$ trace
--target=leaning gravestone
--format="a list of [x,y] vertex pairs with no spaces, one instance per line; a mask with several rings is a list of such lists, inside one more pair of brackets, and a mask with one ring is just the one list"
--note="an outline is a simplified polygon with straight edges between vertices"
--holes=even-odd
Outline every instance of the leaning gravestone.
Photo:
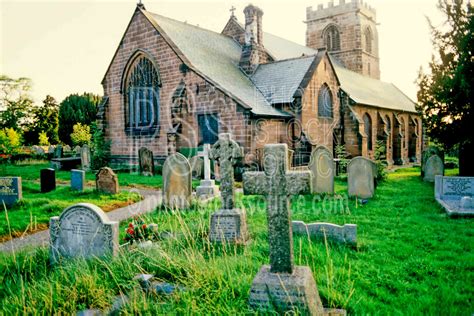
[[267,200],[267,211],[269,235],[270,257],[270,266],[264,265],[253,280],[250,292],[249,303],[252,308],[260,310],[268,310],[275,309],[279,312],[285,312],[298,308],[302,314],[321,315],[325,312],[310,268],[306,266],[293,266],[293,246],[291,220],[291,210],[289,198],[291,195],[311,193],[311,171],[288,172],[288,149],[286,144],[265,145],[263,158],[264,172],[244,172],[243,177],[244,194],[252,194],[265,195]]
[[56,185],[55,170],[51,168],[46,168],[48,169],[41,169],[40,173],[41,193],[45,193],[50,192],[56,189]]
[[154,163],[153,152],[145,147],[141,147],[143,148],[140,148],[138,153],[139,155],[139,162],[140,172],[145,176],[153,176],[154,174]]
[[208,198],[213,197],[218,194],[218,188],[215,184],[215,181],[211,179],[211,169],[209,156],[210,152],[210,144],[204,144],[203,151],[198,153],[198,156],[203,158],[204,164],[204,179],[200,181],[200,185],[196,189],[196,195],[201,198]]
[[89,171],[91,166],[91,153],[90,149],[88,145],[84,145],[81,149],[80,153],[81,161],[81,166],[82,170]]
[[435,178],[435,198],[443,207],[449,216],[455,217],[459,217],[463,216],[467,217],[474,216],[474,205],[473,201],[474,197],[474,177],[448,177],[437,175]]
[[314,194],[323,193],[334,194],[334,165],[333,156],[331,152],[327,147],[323,146],[317,146],[315,150],[311,154],[311,158],[309,166],[313,176],[312,179],[312,193]]
[[424,166],[424,175],[423,180],[426,181],[430,182],[434,182],[437,175],[439,175],[443,176],[444,174],[444,165],[442,159],[437,155],[432,155],[432,156],[428,158]]
[[119,193],[119,189],[118,178],[111,168],[107,167],[104,167],[100,169],[96,175],[96,187],[97,191],[104,193],[111,194],[115,194]]
[[354,196],[358,198],[372,198],[375,192],[375,187],[376,167],[375,163],[371,160],[364,157],[359,156],[352,159],[349,163],[347,167],[348,179],[348,186],[349,196]]
[[0,177],[0,206],[1,208],[3,203],[8,207],[10,207],[16,203],[17,201],[22,199],[22,181],[21,177]]
[[118,241],[118,222],[114,222],[110,221],[107,215],[98,207],[92,204],[83,203],[85,204],[77,204],[65,209],[59,217],[52,217],[50,220],[50,260],[53,264],[58,262],[62,257],[67,258],[89,258],[100,257],[108,255],[115,255],[118,251],[119,242]]
[[221,193],[222,209],[212,214],[211,217],[210,240],[214,242],[245,243],[248,237],[245,210],[235,208],[234,175],[234,167],[242,157],[242,152],[239,145],[231,139],[230,134],[224,133],[219,135],[219,139],[212,147],[210,151],[210,158],[217,161],[220,167],[221,179],[220,189]]
[[189,208],[191,201],[192,189],[191,168],[187,159],[181,153],[176,153],[169,156],[165,161],[162,172],[163,182],[163,189],[164,193],[163,200],[164,205],[172,209],[176,208],[180,209]]
[[85,182],[85,172],[84,170],[72,169],[71,172],[71,189],[78,191],[82,191],[84,190]]
[[192,175],[193,179],[202,179],[203,176],[204,164],[203,158],[198,156],[194,156],[189,159],[189,162],[191,166],[192,171]]

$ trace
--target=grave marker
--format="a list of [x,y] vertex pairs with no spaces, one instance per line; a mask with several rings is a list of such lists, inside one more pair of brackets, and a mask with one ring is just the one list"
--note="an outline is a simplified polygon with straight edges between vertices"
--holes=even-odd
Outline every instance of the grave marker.
[[183,209],[189,207],[191,202],[192,189],[191,168],[187,159],[181,153],[176,153],[169,156],[165,161],[163,168],[163,202],[166,207],[173,208]]
[[372,198],[375,192],[375,187],[376,167],[375,163],[371,160],[361,156],[351,159],[347,167],[348,179],[348,186],[349,196],[354,196],[358,198]]
[[441,204],[449,216],[467,216],[465,217],[474,216],[474,206],[473,202],[474,194],[474,177],[448,177],[437,175],[435,178],[435,197],[439,204]]
[[316,194],[319,193],[325,193],[334,194],[334,165],[333,156],[331,152],[327,147],[323,146],[317,146],[315,150],[311,153],[311,157],[309,167],[313,175],[312,180],[312,193]]
[[198,152],[198,156],[203,158],[204,166],[204,179],[200,181],[200,185],[196,189],[196,195],[201,198],[206,198],[213,197],[218,194],[218,189],[216,185],[214,180],[211,180],[211,172],[209,155],[210,149],[210,144],[204,144],[202,152]]
[[100,257],[108,255],[115,255],[118,250],[118,222],[114,222],[110,221],[107,215],[98,207],[92,204],[83,203],[74,205],[64,210],[60,216],[50,218],[50,259],[52,263],[57,263],[61,257],[70,258],[76,258],[80,257],[87,258]]
[[143,147],[139,149],[139,162],[140,172],[145,176],[153,176],[154,174],[154,163],[153,152],[145,147]]
[[40,173],[41,193],[45,193],[50,192],[56,189],[56,185],[55,170],[51,168],[46,168],[48,169],[41,169]]
[[104,167],[100,169],[96,175],[96,187],[97,191],[104,193],[111,194],[115,194],[119,193],[119,189],[118,178],[111,168],[107,167]]
[[72,169],[71,172],[71,189],[79,191],[83,191],[85,186],[85,172],[84,170]]
[[423,180],[426,181],[430,182],[434,182],[437,175],[443,176],[444,174],[444,164],[442,159],[437,155],[433,155],[427,159],[425,164],[424,167],[424,175]]
[[[6,206],[9,207],[13,206],[17,201],[22,199],[22,181],[21,177],[0,177],[0,203],[4,202]],[[4,208],[2,204],[0,207]]]
[[81,166],[82,170],[89,171],[91,167],[91,153],[90,149],[88,145],[84,145],[81,149],[80,152],[81,162]]

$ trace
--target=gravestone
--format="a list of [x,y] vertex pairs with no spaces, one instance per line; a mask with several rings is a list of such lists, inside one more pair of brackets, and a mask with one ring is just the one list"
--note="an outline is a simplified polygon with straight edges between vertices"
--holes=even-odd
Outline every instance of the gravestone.
[[81,166],[82,170],[89,171],[91,166],[91,153],[90,149],[88,145],[83,145],[80,152],[81,162]]
[[260,310],[276,309],[280,313],[298,308],[302,314],[322,315],[324,311],[312,273],[308,266],[293,266],[293,246],[291,220],[291,210],[289,197],[298,194],[311,194],[311,171],[288,171],[288,149],[286,144],[273,144],[264,146],[264,155],[263,160],[264,172],[244,172],[243,177],[244,194],[266,195],[270,253],[270,266],[264,265],[253,280],[250,292],[249,303],[252,308]]
[[437,147],[435,146],[428,146],[427,148],[423,150],[421,160],[421,175],[423,179],[424,177],[424,171],[427,160],[433,155],[435,155],[439,156],[442,160],[444,163],[444,152]]
[[437,175],[443,176],[444,174],[444,167],[443,160],[437,155],[432,155],[432,156],[428,158],[424,166],[424,176],[423,180],[426,181],[430,182],[434,182]]
[[97,172],[96,177],[96,188],[98,192],[110,194],[115,194],[119,193],[119,189],[118,178],[111,168],[107,167],[103,167]]
[[307,224],[301,221],[292,221],[293,234],[306,235],[311,238],[324,238],[342,243],[346,243],[352,245],[357,245],[357,225],[353,224],[346,224],[342,226],[330,223],[319,222]]
[[200,185],[196,189],[196,195],[200,198],[208,198],[216,196],[218,193],[218,189],[216,185],[215,186],[215,181],[211,179],[211,171],[209,155],[210,149],[210,144],[204,144],[202,152],[198,152],[198,156],[203,158],[204,166],[204,179],[200,181]]
[[221,133],[217,142],[212,147],[210,151],[210,159],[217,161],[220,167],[221,177],[221,183],[220,185],[222,208],[211,215],[210,236],[210,240],[214,242],[245,243],[248,237],[245,210],[235,208],[234,171],[234,166],[239,162],[242,157],[242,152],[239,145],[231,139],[231,135],[226,133]]
[[64,210],[58,218],[58,216],[50,218],[50,260],[53,264],[58,262],[62,258],[91,258],[117,254],[119,245],[118,238],[118,222],[114,222],[110,221],[107,215],[98,207],[92,204],[83,203],[71,206]]
[[154,165],[153,152],[145,147],[143,147],[139,149],[139,165],[141,174],[145,176],[153,176],[154,174]]
[[323,146],[317,146],[311,154],[311,158],[310,160],[309,167],[312,173],[312,194],[325,193],[334,194],[334,165],[333,156],[331,152],[327,147]]
[[32,150],[36,153],[34,154],[40,155],[44,155],[45,153],[44,149],[42,147],[35,145],[33,147],[32,145]]
[[348,186],[349,196],[354,196],[358,198],[372,198],[375,192],[375,187],[376,167],[375,163],[371,160],[361,156],[351,159],[347,167],[348,181]]
[[70,146],[69,145],[65,145],[63,149],[63,152],[68,153],[70,153],[72,150]]
[[192,171],[192,175],[193,179],[202,179],[204,172],[203,174],[204,168],[204,162],[202,157],[196,156],[192,156],[189,161],[191,166]]
[[187,159],[181,153],[176,153],[169,156],[165,161],[162,172],[163,182],[163,193],[164,191],[163,201],[164,205],[170,208],[184,209],[189,207],[191,202],[192,189],[191,168]]
[[61,158],[63,155],[63,148],[61,144],[58,144],[55,149],[54,152],[54,158]]
[[51,144],[48,148],[48,154],[53,155],[54,155],[55,151],[55,147],[52,145]]
[[8,207],[13,206],[17,201],[22,199],[22,181],[21,177],[0,177],[0,207],[3,208],[3,203]]
[[84,170],[72,169],[71,172],[71,189],[79,191],[83,191],[85,186],[85,172]]
[[78,146],[74,147],[74,150],[75,156],[80,156],[81,154],[81,146],[77,145]]
[[439,204],[441,204],[449,216],[456,217],[470,217],[474,216],[474,206],[473,202],[474,196],[474,177],[449,177],[438,175],[435,178],[435,197]]
[[46,168],[48,169],[41,169],[40,173],[41,193],[45,193],[50,192],[56,189],[56,185],[55,170],[51,168]]

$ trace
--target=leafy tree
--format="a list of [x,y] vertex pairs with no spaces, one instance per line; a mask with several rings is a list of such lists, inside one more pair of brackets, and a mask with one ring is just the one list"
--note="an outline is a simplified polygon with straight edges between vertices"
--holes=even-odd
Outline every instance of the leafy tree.
[[46,146],[50,145],[49,139],[46,132],[40,132],[39,135],[38,141],[40,146]]
[[0,152],[8,154],[13,154],[18,153],[22,144],[21,136],[17,131],[12,128],[8,128],[0,130]]
[[73,145],[77,145],[81,146],[90,143],[92,135],[91,135],[89,126],[81,124],[82,123],[78,123],[73,126],[73,134],[72,132],[70,136]]
[[92,168],[97,170],[99,168],[108,166],[110,160],[111,152],[111,141],[105,139],[104,131],[97,127],[96,123],[93,123],[92,127],[93,133],[93,143],[92,150],[93,148],[92,157]]
[[68,95],[61,103],[59,109],[59,126],[58,131],[60,140],[67,144],[71,144],[71,138],[70,136],[73,131],[73,126],[78,123],[90,126],[95,121],[98,105],[101,99],[99,96],[89,93],[85,93],[81,95],[76,94]]
[[54,144],[59,142],[58,133],[58,118],[59,106],[55,99],[48,94],[43,102],[42,106],[32,108],[32,118],[31,122],[28,126],[28,129],[25,133],[24,137],[27,144],[36,144],[42,132],[46,133],[49,142]]
[[440,30],[431,25],[434,47],[437,54],[432,59],[429,65],[430,73],[426,75],[421,69],[418,80],[418,110],[423,116],[427,134],[435,141],[441,144],[448,151],[455,149],[459,150],[460,175],[473,176],[474,172],[473,156],[474,150],[472,135],[473,114],[472,109],[472,103],[474,99],[474,21],[471,3],[463,4],[463,0],[440,0],[438,6],[445,16],[446,22]]
[[0,128],[12,128],[18,131],[22,130],[27,125],[30,120],[30,115],[33,102],[29,95],[29,91],[31,88],[31,80],[27,78],[21,78],[15,79],[4,75],[0,75]]

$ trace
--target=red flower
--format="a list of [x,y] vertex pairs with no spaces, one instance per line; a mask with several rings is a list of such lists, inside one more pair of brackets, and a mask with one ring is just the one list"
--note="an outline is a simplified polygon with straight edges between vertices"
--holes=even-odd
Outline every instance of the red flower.
[[142,226],[142,229],[146,229],[147,227],[146,223],[145,225],[144,223]]
[[133,235],[134,235],[134,229],[132,228],[128,228],[126,232],[128,233],[126,234]]

